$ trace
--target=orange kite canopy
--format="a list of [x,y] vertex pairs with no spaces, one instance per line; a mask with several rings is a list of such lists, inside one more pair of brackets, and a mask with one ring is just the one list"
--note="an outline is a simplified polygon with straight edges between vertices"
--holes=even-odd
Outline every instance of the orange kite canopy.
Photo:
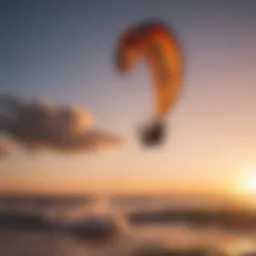
[[177,100],[180,92],[183,72],[182,65],[183,60],[181,51],[178,42],[174,33],[169,27],[162,22],[143,22],[129,28],[123,33],[119,39],[116,54],[117,52],[116,61],[116,66],[119,71],[123,73],[130,71],[140,58],[144,57],[148,65],[149,71],[152,77],[156,95],[156,107],[155,111],[156,117],[162,117],[167,111],[173,107]]
[[180,95],[183,75],[183,56],[177,39],[172,29],[162,22],[141,22],[126,29],[119,39],[117,44],[115,65],[120,73],[126,73],[132,69],[139,60],[143,57],[147,64],[149,72],[152,78],[155,97],[155,109],[154,118],[158,121],[145,133],[147,138],[146,141],[159,141],[163,135],[163,129],[161,129],[161,123],[166,114],[175,106]]

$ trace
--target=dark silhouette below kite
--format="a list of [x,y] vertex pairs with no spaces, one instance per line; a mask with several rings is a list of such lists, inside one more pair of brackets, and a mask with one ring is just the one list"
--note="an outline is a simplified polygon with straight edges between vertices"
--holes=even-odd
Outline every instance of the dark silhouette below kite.
[[166,136],[165,124],[163,122],[157,121],[158,122],[154,122],[148,126],[147,126],[140,130],[140,137],[143,144],[143,145],[150,146],[157,146],[162,144]]

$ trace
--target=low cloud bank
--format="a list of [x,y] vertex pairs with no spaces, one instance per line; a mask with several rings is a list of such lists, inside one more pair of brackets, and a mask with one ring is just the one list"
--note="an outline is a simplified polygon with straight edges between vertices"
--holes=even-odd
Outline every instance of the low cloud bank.
[[[119,136],[113,133],[104,130],[94,124],[93,116],[89,112],[70,106],[58,106],[42,101],[35,101],[27,102],[19,98],[8,95],[0,95],[0,133],[10,138],[24,147],[30,150],[49,149],[68,152],[73,151],[83,151],[89,153],[97,152],[101,150],[116,148],[123,144],[123,139]],[[0,143],[0,151],[4,150],[8,146]]]

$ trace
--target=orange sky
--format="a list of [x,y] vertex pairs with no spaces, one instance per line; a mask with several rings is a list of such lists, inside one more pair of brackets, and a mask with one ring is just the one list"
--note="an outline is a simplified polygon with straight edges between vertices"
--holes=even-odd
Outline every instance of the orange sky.
[[[51,3],[38,5],[30,1],[23,4],[6,4],[0,23],[4,44],[1,56],[9,62],[1,67],[0,93],[10,93],[27,99],[42,98],[60,104],[75,105],[92,113],[100,126],[124,136],[128,142],[122,149],[100,156],[83,154],[75,155],[63,155],[50,152],[41,154],[31,154],[14,144],[12,154],[5,159],[0,159],[0,191],[84,193],[88,191],[101,192],[152,192],[157,193],[179,191],[237,193],[248,168],[256,173],[256,85],[256,53],[255,49],[256,41],[256,1],[187,1],[185,5],[178,1],[159,1],[148,0],[146,5],[138,1],[120,1],[110,8],[107,1],[101,4],[101,9],[95,2],[87,9],[68,0],[57,6]],[[169,138],[161,149],[145,150],[141,148],[137,135],[138,125],[148,120],[153,109],[151,80],[148,71],[142,63],[138,64],[132,73],[124,77],[117,76],[112,63],[114,44],[123,29],[135,22],[151,17],[158,17],[175,28],[182,43],[185,55],[186,71],[184,82],[184,91],[176,109],[167,116]]]

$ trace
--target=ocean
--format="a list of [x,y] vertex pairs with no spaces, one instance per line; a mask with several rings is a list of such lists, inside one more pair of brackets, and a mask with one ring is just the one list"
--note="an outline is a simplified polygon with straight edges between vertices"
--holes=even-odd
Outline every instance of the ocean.
[[69,196],[63,197],[2,195],[0,199],[0,256],[122,256],[165,256],[186,255],[190,256],[211,255],[256,255],[256,209],[250,205],[243,203],[234,203],[226,198],[193,197],[169,196],[79,196]]

